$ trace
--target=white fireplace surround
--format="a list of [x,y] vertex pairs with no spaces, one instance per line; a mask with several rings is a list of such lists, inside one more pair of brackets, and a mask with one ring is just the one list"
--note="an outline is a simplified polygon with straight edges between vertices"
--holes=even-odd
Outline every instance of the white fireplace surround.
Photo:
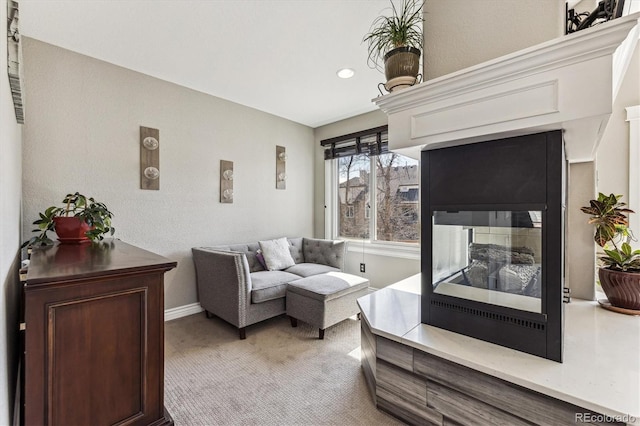
[[640,12],[565,36],[476,65],[373,100],[389,117],[389,148],[418,158],[416,150],[429,146],[448,146],[559,129],[564,129],[567,159],[571,162],[592,161],[600,139],[612,111],[612,106],[638,40]]
[[[458,145],[554,130],[563,130],[566,155],[570,166],[568,174],[567,228],[572,238],[567,240],[565,257],[567,285],[578,298],[594,299],[595,247],[591,238],[592,229],[577,208],[595,195],[595,154],[612,112],[614,102],[640,35],[640,13],[635,13],[455,72],[373,100],[388,116],[389,134],[389,149],[418,159],[421,149]],[[580,163],[590,163],[586,175]],[[578,166],[572,176],[572,163]]]

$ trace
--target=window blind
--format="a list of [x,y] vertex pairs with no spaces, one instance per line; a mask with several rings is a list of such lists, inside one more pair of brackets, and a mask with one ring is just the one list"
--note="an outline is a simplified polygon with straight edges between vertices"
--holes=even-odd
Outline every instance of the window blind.
[[323,140],[319,143],[325,148],[324,154],[325,160],[357,155],[375,156],[384,153],[388,152],[388,125],[378,127],[337,137]]

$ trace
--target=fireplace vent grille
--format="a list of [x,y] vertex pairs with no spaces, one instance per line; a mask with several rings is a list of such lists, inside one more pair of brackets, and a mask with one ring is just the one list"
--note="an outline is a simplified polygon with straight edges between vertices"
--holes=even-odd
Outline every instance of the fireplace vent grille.
[[545,324],[541,322],[529,320],[526,320],[512,316],[503,314],[498,314],[482,310],[460,305],[454,303],[444,302],[432,299],[431,304],[438,307],[448,309],[454,310],[461,313],[473,315],[497,321],[504,322],[530,329],[545,331]]

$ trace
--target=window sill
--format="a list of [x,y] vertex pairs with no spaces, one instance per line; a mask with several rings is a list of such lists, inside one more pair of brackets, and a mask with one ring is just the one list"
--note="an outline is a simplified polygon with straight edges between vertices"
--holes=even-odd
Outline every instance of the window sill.
[[392,257],[414,260],[420,260],[421,256],[420,244],[416,244],[386,243],[344,239],[348,242],[347,247],[347,252],[361,253],[373,255]]

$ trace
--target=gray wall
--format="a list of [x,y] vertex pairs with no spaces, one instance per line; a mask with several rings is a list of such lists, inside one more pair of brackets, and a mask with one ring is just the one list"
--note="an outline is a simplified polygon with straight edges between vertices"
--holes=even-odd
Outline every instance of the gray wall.
[[425,80],[431,79],[517,51],[560,36],[564,33],[565,0],[428,0],[425,4],[424,36],[425,40],[424,70]]
[[[325,235],[325,163],[323,149],[320,145],[320,141],[326,139],[376,127],[387,124],[387,116],[381,111],[377,110],[372,112],[364,114],[334,123],[319,127],[314,130],[315,144],[315,162],[314,166],[315,174],[314,201],[314,235],[322,239]],[[346,258],[345,267],[346,272],[367,277],[372,287],[381,288],[405,278],[420,272],[420,260],[369,254],[365,253],[361,243],[357,241],[352,241]],[[359,273],[359,263],[363,261],[366,265],[366,273]]]
[[[177,269],[168,273],[165,282],[165,308],[172,308],[197,302],[195,276],[190,249],[195,246],[254,241],[281,236],[311,236],[313,232],[313,177],[314,154],[312,129],[274,116],[25,37],[26,89],[29,119],[24,128],[24,168],[23,172],[24,222],[23,237],[27,237],[36,214],[50,205],[59,203],[67,192],[78,191],[105,203],[115,215],[116,237],[178,261]],[[160,129],[160,191],[139,190],[139,129],[140,125]],[[220,159],[234,161],[234,204],[219,204],[219,163]],[[275,190],[275,145],[286,146],[287,154],[287,190]]]
[[[2,338],[0,338],[0,424],[5,425],[11,424],[12,409],[17,373],[17,320],[19,301],[19,285],[17,277],[17,270],[19,263],[20,228],[21,184],[21,126],[16,122],[11,94],[6,73],[7,67],[7,38],[2,36],[0,44],[0,72],[4,75],[0,76],[0,208],[1,215],[0,226],[0,283],[2,287],[0,294],[0,327]],[[7,22],[7,1],[3,0],[0,3],[0,22]]]

